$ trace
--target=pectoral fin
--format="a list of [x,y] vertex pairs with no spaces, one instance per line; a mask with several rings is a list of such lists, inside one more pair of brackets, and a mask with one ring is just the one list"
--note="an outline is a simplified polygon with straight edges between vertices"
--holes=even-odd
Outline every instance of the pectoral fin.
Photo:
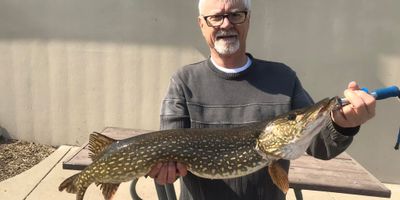
[[274,184],[284,193],[286,194],[289,189],[289,184],[288,175],[286,171],[276,162],[271,162],[268,168],[268,170]]

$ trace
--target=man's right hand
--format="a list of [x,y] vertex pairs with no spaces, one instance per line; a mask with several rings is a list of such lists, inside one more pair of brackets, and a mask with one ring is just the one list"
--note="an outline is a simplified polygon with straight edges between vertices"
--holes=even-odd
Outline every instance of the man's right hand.
[[172,184],[177,178],[181,176],[185,176],[187,173],[187,167],[183,164],[171,161],[167,163],[158,163],[152,167],[150,171],[147,175],[155,179],[156,183],[161,184],[159,185],[164,185],[168,183]]

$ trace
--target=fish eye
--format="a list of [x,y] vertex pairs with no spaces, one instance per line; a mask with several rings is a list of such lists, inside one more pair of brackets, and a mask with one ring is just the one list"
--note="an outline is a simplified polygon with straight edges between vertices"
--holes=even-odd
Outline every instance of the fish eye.
[[288,120],[295,120],[297,116],[296,114],[292,113],[290,113],[287,117]]

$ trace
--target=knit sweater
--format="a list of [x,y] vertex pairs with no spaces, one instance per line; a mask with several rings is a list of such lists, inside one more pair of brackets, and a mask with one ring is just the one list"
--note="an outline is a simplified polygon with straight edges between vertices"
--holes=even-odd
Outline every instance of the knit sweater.
[[[171,78],[167,94],[162,103],[160,119],[161,129],[184,128],[231,127],[267,120],[291,110],[312,105],[313,101],[303,88],[295,72],[287,66],[281,63],[265,61],[253,58],[249,53],[248,55],[252,61],[252,65],[244,71],[237,73],[225,73],[217,69],[209,59],[183,67],[174,74]],[[225,199],[234,200],[244,199],[249,200],[280,200],[285,199],[285,195],[273,184],[267,169],[263,168],[255,173],[238,178],[219,180],[213,180],[197,177],[189,172],[187,176],[180,178],[181,186],[181,192],[180,199],[189,200],[221,200]],[[307,152],[317,158],[324,159],[331,159],[345,150],[350,144],[354,135],[358,132],[358,128],[343,129],[330,122],[313,140]],[[278,161],[284,169],[288,172],[290,162],[285,160]]]

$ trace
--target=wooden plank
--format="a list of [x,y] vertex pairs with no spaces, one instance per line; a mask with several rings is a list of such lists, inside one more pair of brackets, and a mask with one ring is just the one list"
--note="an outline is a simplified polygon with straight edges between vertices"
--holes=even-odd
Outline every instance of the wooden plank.
[[[63,169],[82,170],[87,166],[92,163],[91,159],[89,157],[88,143],[85,143],[77,152],[63,162]],[[112,127],[106,127],[101,133],[105,135],[114,139],[120,140],[136,136],[137,135],[143,134],[151,131],[147,130],[135,129],[120,128]]]
[[333,171],[339,172],[354,173],[362,173],[362,172],[351,159],[341,159],[335,158],[331,160],[320,160],[313,157],[312,156],[304,155],[299,159],[292,161],[291,162],[291,168],[301,168],[320,171],[320,170]]
[[107,127],[100,133],[115,139],[120,140],[132,137],[146,133],[151,132],[152,132],[151,130],[135,129],[122,128],[114,127]]
[[363,167],[352,159],[346,159],[351,158],[346,152],[338,158],[326,161],[316,159],[310,156],[303,156],[300,158],[291,162],[289,173],[290,186],[293,188],[300,189],[324,191],[334,192],[355,194],[382,197],[390,197],[391,193],[381,182],[374,177]]

